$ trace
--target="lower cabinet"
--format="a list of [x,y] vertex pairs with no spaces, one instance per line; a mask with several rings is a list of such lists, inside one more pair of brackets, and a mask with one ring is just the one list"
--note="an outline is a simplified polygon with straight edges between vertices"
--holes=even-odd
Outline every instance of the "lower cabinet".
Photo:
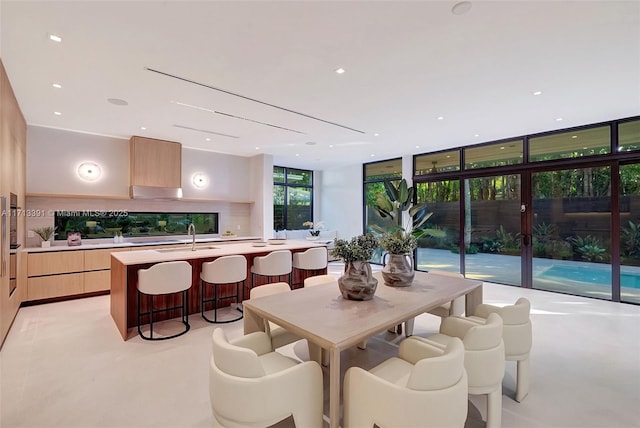
[[28,269],[27,290],[27,295],[25,300],[29,301],[106,291],[110,291],[110,256],[111,252],[128,251],[128,248],[119,248],[117,249],[77,250],[63,251],[37,252],[28,254],[27,265]]
[[84,272],[84,292],[86,293],[102,291],[110,290],[110,269],[108,270],[104,270],[88,272]]
[[27,300],[35,300],[73,295],[82,294],[84,291],[84,273],[75,273],[71,274],[63,274],[28,278],[27,283],[28,292],[27,293]]

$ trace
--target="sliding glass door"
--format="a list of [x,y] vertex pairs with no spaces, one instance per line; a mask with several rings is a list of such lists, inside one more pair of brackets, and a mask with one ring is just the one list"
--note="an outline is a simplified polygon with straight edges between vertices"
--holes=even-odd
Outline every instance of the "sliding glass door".
[[521,177],[519,173],[495,176],[466,179],[465,205],[464,219],[465,273],[466,277],[491,282],[521,286],[521,259],[520,254],[521,230]]
[[578,168],[532,173],[533,249],[533,288],[607,299],[611,298],[612,282],[611,251],[611,167],[598,167]]

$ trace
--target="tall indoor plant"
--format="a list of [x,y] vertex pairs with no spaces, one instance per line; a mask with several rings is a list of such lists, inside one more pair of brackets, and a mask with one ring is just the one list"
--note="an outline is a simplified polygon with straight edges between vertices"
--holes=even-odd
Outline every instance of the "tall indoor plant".
[[[381,248],[388,253],[389,260],[381,271],[386,285],[395,286],[410,286],[415,275],[413,253],[417,245],[417,239],[426,235],[442,237],[446,234],[441,230],[424,228],[423,226],[433,213],[429,212],[426,203],[413,204],[415,190],[413,186],[409,187],[405,178],[396,185],[390,181],[384,181],[385,192],[376,194],[376,201],[373,207],[377,214],[382,218],[391,218],[397,225],[384,229],[374,224],[370,228],[381,235]],[[405,226],[402,226],[402,214],[408,211],[409,218]]]
[[345,299],[358,300],[368,300],[372,299],[377,287],[377,279],[373,277],[371,267],[369,262],[374,250],[378,247],[379,243],[378,239],[372,234],[367,234],[354,237],[349,241],[341,239],[335,239],[332,255],[342,259],[345,264],[345,269],[343,274],[338,280],[338,284],[342,295]]

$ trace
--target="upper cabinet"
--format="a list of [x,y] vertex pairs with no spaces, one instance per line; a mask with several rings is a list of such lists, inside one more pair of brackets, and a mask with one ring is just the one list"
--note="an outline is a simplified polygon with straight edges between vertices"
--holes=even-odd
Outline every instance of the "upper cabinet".
[[130,159],[131,173],[131,186],[138,186],[163,187],[170,188],[181,188],[182,148],[180,143],[147,138],[137,136],[133,136],[130,141],[130,145],[131,155]]

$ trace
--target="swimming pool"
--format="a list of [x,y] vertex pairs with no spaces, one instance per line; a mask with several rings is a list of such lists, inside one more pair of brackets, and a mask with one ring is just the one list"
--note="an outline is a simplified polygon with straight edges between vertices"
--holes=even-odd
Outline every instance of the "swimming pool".
[[[598,284],[611,284],[611,269],[591,269],[578,266],[552,266],[538,276],[544,278],[544,277]],[[640,272],[637,274],[621,272],[621,287],[640,289]]]

